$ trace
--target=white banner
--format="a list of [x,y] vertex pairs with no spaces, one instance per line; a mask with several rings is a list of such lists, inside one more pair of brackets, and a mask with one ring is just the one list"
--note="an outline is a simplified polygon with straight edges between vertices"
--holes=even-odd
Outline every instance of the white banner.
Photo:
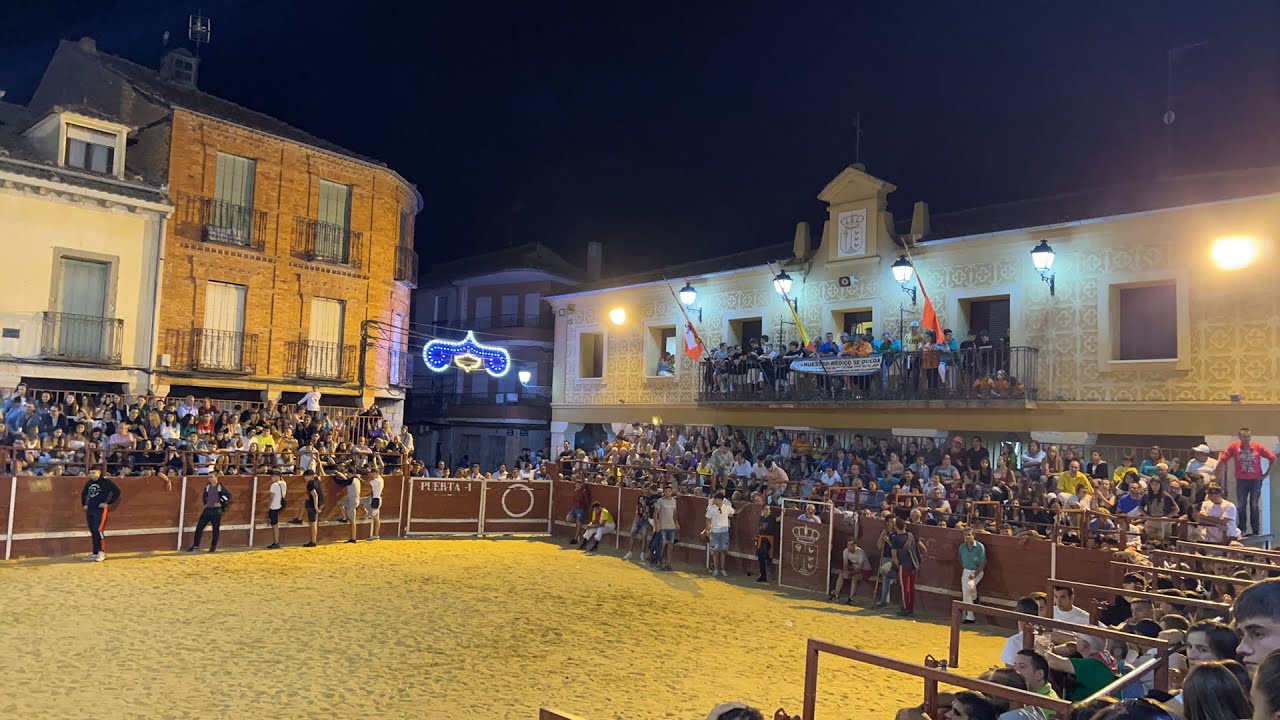
[[843,376],[856,376],[874,374],[880,370],[882,357],[877,355],[866,357],[812,358],[799,359],[791,362],[790,369],[794,371],[801,372]]

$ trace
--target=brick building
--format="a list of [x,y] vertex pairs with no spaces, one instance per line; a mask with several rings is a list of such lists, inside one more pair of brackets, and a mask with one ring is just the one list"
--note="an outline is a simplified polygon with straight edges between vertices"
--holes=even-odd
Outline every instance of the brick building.
[[320,385],[327,405],[354,406],[376,402],[398,419],[412,374],[405,349],[410,293],[418,274],[412,227],[423,200],[414,186],[383,164],[332,144],[268,116],[197,90],[198,60],[179,48],[165,55],[158,71],[98,51],[93,39],[60,43],[31,102],[33,110],[75,100],[101,109],[137,128],[130,151],[131,168],[151,182],[166,185],[177,209],[166,226],[157,345],[151,389],[158,394],[187,394],[248,400],[294,400],[313,384]]
[[[480,342],[505,348],[511,357],[511,370],[500,378],[453,368],[437,373],[417,362],[419,376],[411,395],[405,419],[417,439],[417,457],[433,465],[438,459],[455,466],[465,458],[491,471],[504,462],[511,468],[523,449],[542,452],[549,442],[551,357],[555,322],[545,297],[574,289],[583,279],[583,272],[540,243],[532,243],[435,265],[419,279],[419,288],[414,294],[413,323],[430,335],[456,339],[471,331]],[[589,273],[598,275],[600,245],[593,242],[588,252]],[[521,382],[521,373],[527,373],[527,382]]]

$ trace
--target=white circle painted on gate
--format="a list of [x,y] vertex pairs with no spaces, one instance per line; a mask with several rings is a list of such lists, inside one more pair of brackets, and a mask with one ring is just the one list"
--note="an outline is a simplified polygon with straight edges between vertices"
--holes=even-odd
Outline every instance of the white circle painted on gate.
[[[511,486],[503,493],[501,501],[504,512],[511,518],[521,518],[531,513],[535,504],[535,498],[532,490],[529,486],[519,483]],[[515,513],[508,507],[508,495],[515,490],[522,490],[528,495],[528,506],[522,513]]]

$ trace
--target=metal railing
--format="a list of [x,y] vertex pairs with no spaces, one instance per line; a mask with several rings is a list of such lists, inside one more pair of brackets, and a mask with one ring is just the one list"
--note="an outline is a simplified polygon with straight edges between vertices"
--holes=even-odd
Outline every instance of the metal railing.
[[354,378],[356,346],[337,343],[301,339],[287,343],[286,373],[300,378],[304,378],[348,382]]
[[391,350],[389,358],[389,385],[405,388],[413,387],[413,375],[415,354],[407,351]]
[[517,391],[496,391],[478,393],[444,394],[444,404],[450,405],[540,406],[547,406],[550,402],[550,395],[523,390]]
[[119,364],[121,360],[121,348],[123,337],[123,319],[111,318],[45,311],[43,317],[41,344],[41,356],[48,359],[107,364]]
[[554,328],[554,321],[550,314],[502,314],[474,318],[465,322],[468,328],[478,330],[501,328],[513,328],[522,327],[527,328],[550,329]]
[[261,251],[264,247],[267,215],[265,211],[212,198],[192,195],[187,195],[184,199],[182,220],[200,227],[200,241],[248,248]]
[[348,227],[309,218],[296,217],[294,227],[294,251],[300,253],[308,260],[342,264],[357,268],[361,266],[361,253],[363,234]]
[[164,353],[170,358],[170,367],[198,371],[224,372],[252,374],[257,371],[258,335],[232,331],[199,328],[190,330],[172,330],[165,332]]
[[974,401],[1033,401],[1038,397],[1037,376],[1038,347],[1003,347],[953,352],[909,351],[882,355],[879,367],[868,374],[847,376],[792,370],[792,357],[760,358],[744,356],[738,358],[702,361],[697,401],[707,403],[780,402],[934,401],[951,400]]
[[395,280],[405,283],[416,288],[418,273],[418,255],[412,247],[398,246],[395,276]]

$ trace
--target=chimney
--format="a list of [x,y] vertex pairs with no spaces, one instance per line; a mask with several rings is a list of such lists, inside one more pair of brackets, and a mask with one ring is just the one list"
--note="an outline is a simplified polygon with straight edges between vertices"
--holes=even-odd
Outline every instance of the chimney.
[[174,84],[194,89],[197,87],[198,69],[199,60],[190,51],[180,47],[168,51],[161,57],[160,73],[161,77]]
[[587,259],[586,263],[587,279],[591,281],[599,280],[601,276],[602,256],[602,243],[597,241],[590,241],[587,245]]
[[928,205],[922,201],[917,201],[914,205],[910,232],[914,240],[918,240],[930,234],[931,234]]
[[800,260],[804,260],[808,258],[812,250],[810,229],[807,222],[798,222],[796,228],[793,244],[793,254],[796,259]]
[[97,50],[96,46],[96,42],[92,37],[84,36],[79,40],[78,44],[81,50],[87,53],[96,54]]

